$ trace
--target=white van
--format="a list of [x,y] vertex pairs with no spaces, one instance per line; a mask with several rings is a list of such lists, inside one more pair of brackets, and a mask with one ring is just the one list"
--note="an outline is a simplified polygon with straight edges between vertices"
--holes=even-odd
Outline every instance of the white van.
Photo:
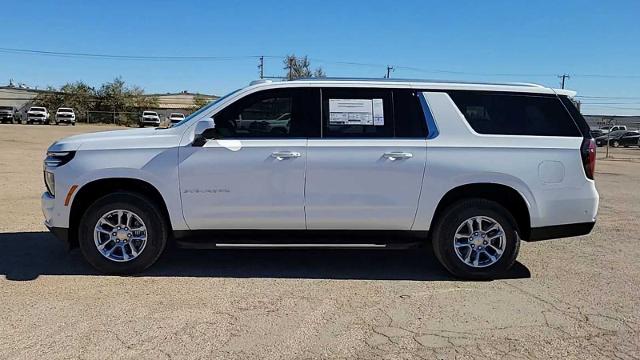
[[41,198],[47,227],[71,246],[79,246],[89,263],[105,273],[132,273],[142,271],[156,261],[170,241],[181,247],[200,248],[251,245],[358,247],[406,247],[432,244],[436,255],[445,268],[457,276],[477,279],[494,277],[513,266],[522,240],[531,241],[588,234],[595,224],[599,197],[594,183],[595,145],[586,123],[569,98],[576,93],[527,84],[478,84],[449,82],[320,79],[275,83],[262,81],[233,92],[204,107],[171,128],[126,130],[87,134],[59,140],[50,147],[45,162],[46,191]]

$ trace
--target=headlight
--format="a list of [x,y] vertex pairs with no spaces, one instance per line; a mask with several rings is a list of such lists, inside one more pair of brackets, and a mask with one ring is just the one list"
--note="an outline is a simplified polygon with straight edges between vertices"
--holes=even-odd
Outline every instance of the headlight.
[[44,179],[47,190],[54,198],[55,196],[55,178],[53,173],[45,170],[44,173]]
[[75,151],[69,151],[65,152],[48,152],[44,162],[45,167],[58,167],[63,165],[67,163],[72,160],[75,155]]
[[75,155],[75,151],[71,151],[59,152],[51,151],[47,153],[47,156],[44,161],[44,180],[47,190],[51,195],[55,197],[55,177],[52,169],[59,167],[67,163],[72,160]]

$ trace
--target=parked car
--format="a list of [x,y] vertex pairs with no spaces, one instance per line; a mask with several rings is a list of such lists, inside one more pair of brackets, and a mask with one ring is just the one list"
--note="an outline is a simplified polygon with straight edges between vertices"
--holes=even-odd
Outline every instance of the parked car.
[[[57,141],[49,148],[44,164],[45,191],[41,198],[46,227],[72,247],[79,246],[86,260],[101,272],[123,274],[139,272],[154,264],[171,240],[178,247],[201,248],[232,246],[324,246],[394,248],[432,244],[436,258],[455,276],[476,279],[494,278],[513,266],[522,240],[531,241],[588,234],[595,224],[599,198],[594,182],[595,144],[589,133],[589,127],[569,98],[575,92],[521,84],[476,84],[445,82],[321,79],[276,83],[261,81],[234,92],[200,109],[176,126],[163,129],[124,130],[78,135]],[[278,124],[288,120],[287,130],[274,133],[237,125],[242,120]]]
[[50,115],[48,111],[45,107],[30,107],[27,113],[27,123],[31,123],[48,124],[49,122]]
[[0,122],[5,123],[3,122],[15,123],[18,121],[18,117],[16,108],[12,106],[0,106]]
[[144,111],[141,116],[139,124],[140,127],[143,127],[147,125],[151,125],[156,127],[160,126],[160,118],[157,112],[153,111]]
[[594,139],[599,137],[605,134],[601,129],[591,129],[590,132],[591,135]]
[[169,117],[169,120],[171,124],[175,124],[180,122],[180,121],[184,120],[185,117],[184,114],[180,113],[171,113]]
[[618,130],[604,135],[596,138],[596,146],[606,146],[608,140],[610,146],[614,147],[618,147],[622,146],[626,147],[633,146],[640,146],[639,140],[640,138],[640,133],[635,131]]
[[627,128],[627,127],[623,125],[615,125],[611,126],[605,126],[600,128],[603,132],[603,134],[605,134],[616,131],[625,130],[626,132]]
[[76,122],[76,116],[74,110],[71,108],[60,108],[56,111],[55,122],[56,124],[63,123],[71,124],[71,125],[75,126]]

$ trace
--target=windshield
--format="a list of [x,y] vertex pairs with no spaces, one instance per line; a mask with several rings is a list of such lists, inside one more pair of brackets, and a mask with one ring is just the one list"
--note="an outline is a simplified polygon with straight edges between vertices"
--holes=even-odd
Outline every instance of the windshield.
[[184,115],[182,114],[174,113],[170,115],[170,117],[175,118],[184,118]]
[[188,116],[181,121],[172,126],[174,127],[179,126],[190,121],[192,119],[209,110],[210,110],[215,107],[219,104],[224,100],[241,90],[242,89],[237,89],[209,103],[193,113]]
[[61,108],[57,110],[59,111],[57,112],[73,112],[73,110],[69,108]]
[[155,112],[146,111],[142,114],[145,115],[151,115],[153,116],[158,114]]
[[33,107],[29,110],[32,111],[45,111],[45,109],[41,107]]
[[13,110],[13,108],[9,106],[0,106],[0,110]]

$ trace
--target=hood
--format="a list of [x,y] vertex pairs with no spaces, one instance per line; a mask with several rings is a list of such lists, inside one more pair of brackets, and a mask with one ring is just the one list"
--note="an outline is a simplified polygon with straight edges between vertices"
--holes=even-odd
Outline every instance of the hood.
[[49,151],[103,150],[120,149],[161,148],[166,148],[178,146],[180,139],[182,135],[182,131],[176,131],[176,128],[161,129],[149,128],[144,128],[140,129],[133,129],[108,131],[76,135],[61,139],[55,142],[49,147]]

